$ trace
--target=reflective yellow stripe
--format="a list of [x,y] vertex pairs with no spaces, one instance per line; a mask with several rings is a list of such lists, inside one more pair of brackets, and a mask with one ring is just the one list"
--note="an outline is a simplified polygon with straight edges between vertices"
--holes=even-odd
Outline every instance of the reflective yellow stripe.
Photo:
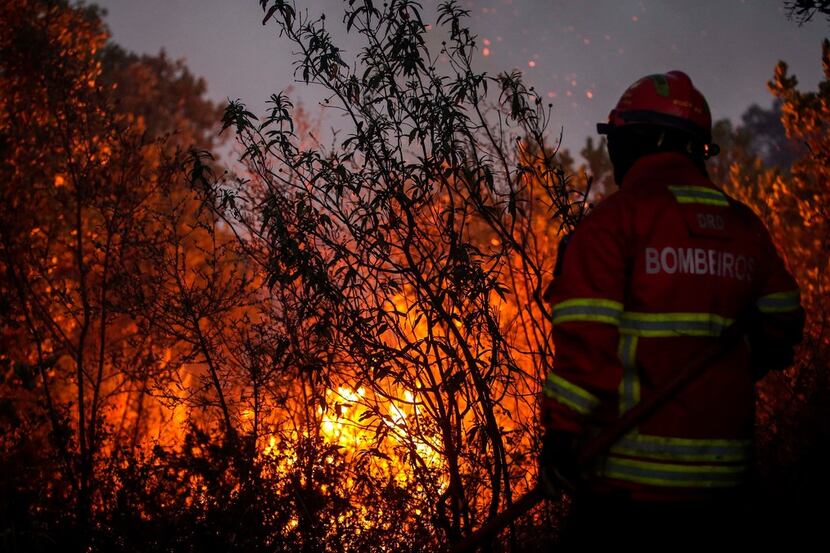
[[796,290],[785,291],[766,295],[757,300],[756,304],[759,310],[763,313],[777,313],[788,312],[796,310],[800,307],[800,292],[797,288]]
[[685,204],[701,204],[728,207],[729,203],[725,195],[718,190],[706,187],[686,186],[668,186],[669,189],[675,197],[678,203]]
[[562,403],[582,414],[588,414],[601,402],[598,398],[586,390],[576,385],[553,373],[550,373],[547,378],[544,392],[546,396]]
[[623,376],[619,385],[620,409],[621,414],[634,407],[640,400],[640,385],[638,371],[636,364],[636,350],[638,341],[638,337],[633,335],[621,335],[619,345],[619,357],[623,366]]
[[621,317],[620,328],[621,333],[644,337],[699,336],[719,336],[725,328],[732,324],[733,319],[729,319],[713,313],[652,313],[624,312]]
[[611,448],[611,453],[640,457],[648,459],[662,459],[674,461],[723,463],[728,462],[748,462],[751,455],[751,441],[735,439],[693,439],[646,435],[633,432],[624,437]]
[[626,459],[613,456],[609,456],[599,471],[605,477],[632,482],[667,487],[731,487],[742,484],[748,465],[686,465]]
[[553,324],[558,324],[571,321],[580,321],[599,322],[618,325],[623,309],[622,303],[615,301],[606,299],[586,298],[576,298],[558,303],[553,306]]

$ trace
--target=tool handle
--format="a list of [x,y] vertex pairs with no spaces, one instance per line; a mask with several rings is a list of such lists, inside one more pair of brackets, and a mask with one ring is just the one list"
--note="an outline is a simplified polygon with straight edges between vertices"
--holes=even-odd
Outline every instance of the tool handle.
[[522,496],[508,508],[499,514],[475,532],[457,544],[452,550],[453,553],[472,553],[478,549],[486,539],[496,535],[503,529],[520,517],[525,514],[543,499],[545,495],[541,485],[537,484],[538,485]]

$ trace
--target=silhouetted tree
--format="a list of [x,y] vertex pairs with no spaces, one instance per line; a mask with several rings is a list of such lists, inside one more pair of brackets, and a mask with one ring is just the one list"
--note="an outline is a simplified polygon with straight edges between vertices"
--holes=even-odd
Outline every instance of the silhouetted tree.
[[[142,436],[146,417],[150,415],[150,382],[172,371],[163,358],[166,344],[140,329],[131,314],[138,299],[125,294],[142,243],[152,242],[156,216],[175,195],[188,195],[183,164],[187,142],[204,147],[212,144],[209,122],[216,117],[216,108],[200,98],[205,86],[164,57],[135,59],[107,45],[107,33],[95,7],[71,7],[65,2],[14,0],[0,7],[4,31],[0,43],[0,142],[3,161],[0,171],[0,296],[2,300],[2,437],[3,488],[3,536],[11,549],[33,550],[58,539],[68,548],[82,548],[94,542],[95,519],[115,483],[109,468],[119,463],[119,451]],[[193,106],[193,119],[148,107],[152,101]],[[128,82],[128,73],[144,73],[141,90],[116,85]],[[187,134],[161,135],[179,128],[188,119]]]
[[789,0],[784,3],[787,8],[788,18],[792,19],[794,16],[798,21],[799,25],[803,25],[804,23],[808,22],[818,13],[822,14],[830,21],[830,1],[826,0]]
[[[240,233],[240,239],[266,269],[272,291],[300,290],[306,302],[297,306],[327,344],[328,356],[316,359],[309,371],[323,375],[332,389],[366,390],[342,400],[363,410],[355,424],[369,432],[367,454],[405,469],[395,486],[413,510],[398,515],[405,530],[425,526],[431,544],[457,541],[491,518],[534,481],[536,449],[536,397],[550,361],[549,314],[540,293],[550,278],[559,233],[574,226],[585,206],[585,193],[570,185],[546,140],[551,108],[514,73],[492,77],[471,69],[476,40],[465,25],[466,11],[453,2],[441,3],[434,30],[424,23],[419,4],[406,0],[385,3],[349,2],[344,12],[345,31],[359,34],[364,44],[353,61],[347,61],[332,39],[325,16],[311,16],[282,0],[261,2],[266,18],[298,48],[297,74],[304,82],[322,87],[331,95],[326,103],[343,114],[349,134],[329,150],[298,135],[289,99],[282,93],[271,96],[269,114],[261,122],[239,102],[229,104],[223,126],[235,130],[250,177],[212,179],[197,159],[197,178],[212,208]],[[446,33],[438,53],[429,50],[427,34]],[[352,500],[371,511],[386,506],[369,504],[361,491]]]

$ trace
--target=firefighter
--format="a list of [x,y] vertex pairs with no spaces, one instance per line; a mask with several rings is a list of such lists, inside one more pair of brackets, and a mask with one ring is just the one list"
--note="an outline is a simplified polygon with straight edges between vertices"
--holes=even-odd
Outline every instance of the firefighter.
[[[542,402],[543,450],[540,469],[543,481],[569,482],[577,487],[563,541],[574,548],[620,542],[681,547],[691,542],[714,545],[740,541],[750,516],[747,492],[752,466],[755,382],[768,371],[786,368],[793,360],[794,348],[801,339],[804,317],[798,286],[777,252],[764,225],[748,207],[725,194],[707,176],[706,160],[719,152],[711,137],[711,116],[706,100],[682,71],[645,76],[629,87],[598,132],[605,135],[618,190],[597,205],[572,234],[560,268],[544,297],[552,305],[554,357],[553,370],[547,377]],[[738,318],[752,320],[745,339],[716,360],[704,373],[587,467],[576,466],[578,446],[643,400],[658,392],[697,352],[711,346],[726,327]]]

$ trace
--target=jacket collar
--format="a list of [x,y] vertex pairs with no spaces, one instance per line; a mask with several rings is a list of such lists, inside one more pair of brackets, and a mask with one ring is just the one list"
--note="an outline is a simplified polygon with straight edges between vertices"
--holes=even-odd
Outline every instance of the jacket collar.
[[656,180],[663,182],[681,185],[695,185],[716,188],[706,175],[685,155],[675,152],[659,152],[646,155],[636,160],[624,176],[621,188],[636,186],[640,183],[652,182]]

